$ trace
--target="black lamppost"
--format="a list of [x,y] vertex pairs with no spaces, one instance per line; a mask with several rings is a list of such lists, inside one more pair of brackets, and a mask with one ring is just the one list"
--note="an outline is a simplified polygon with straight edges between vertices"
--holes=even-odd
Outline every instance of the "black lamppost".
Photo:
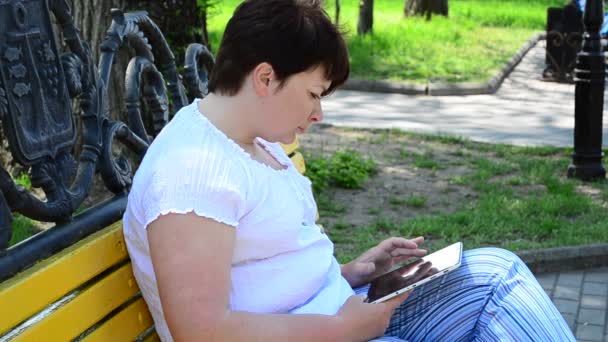
[[600,31],[604,17],[604,0],[587,0],[583,19],[585,28],[581,52],[578,53],[574,72],[575,82],[575,116],[574,139],[574,152],[572,156],[572,163],[568,168],[568,177],[573,177],[583,180],[605,179],[606,171],[602,163],[603,154],[602,149],[602,132],[603,126],[602,119],[604,100],[605,78],[605,59],[600,40]]

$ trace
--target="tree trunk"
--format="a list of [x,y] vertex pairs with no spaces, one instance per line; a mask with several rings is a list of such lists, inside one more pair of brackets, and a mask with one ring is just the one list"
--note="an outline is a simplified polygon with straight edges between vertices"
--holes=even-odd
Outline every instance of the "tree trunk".
[[[197,2],[200,14],[200,22],[197,27],[202,27],[202,43],[207,46],[207,47],[211,52],[211,46],[208,33],[207,26],[209,15],[216,5],[217,6],[220,2],[220,0],[201,0]],[[192,2],[196,5],[197,3],[196,1]]]
[[360,0],[359,5],[359,18],[357,30],[358,34],[362,35],[371,31],[372,31],[373,21],[373,0]]
[[[111,8],[125,8],[128,0],[70,0],[75,26],[80,29],[82,39],[89,44],[93,59],[94,64],[98,63],[100,55],[99,45],[103,40],[107,30],[110,26],[112,19],[110,12]],[[114,120],[119,119],[120,108],[124,108],[124,95],[122,89],[124,89],[124,77],[114,77],[117,75],[124,75],[128,62],[128,56],[124,55],[117,59],[112,71],[112,76],[109,81],[108,90],[109,105],[111,118]]]
[[427,20],[430,20],[433,14],[437,14],[442,15],[448,17],[448,0],[407,0],[405,5],[404,12],[405,16],[410,16],[421,15],[426,16]]
[[202,32],[206,32],[206,23],[203,29],[203,12],[207,19],[208,11],[218,1],[214,0],[206,0],[202,1],[200,7],[197,0],[127,0],[128,6],[126,11],[142,10],[146,10],[151,18],[158,26],[167,40],[175,56],[178,67],[183,64],[186,48],[191,43],[203,43],[208,40],[208,36],[203,40]]
[[340,0],[335,0],[335,11],[336,9],[335,16],[335,26],[339,26],[339,20],[341,7]]
[[201,21],[202,35],[201,40],[203,45],[207,46],[207,47],[211,52],[211,45],[209,40],[209,36],[207,28],[207,23],[208,15],[206,10],[201,13]]

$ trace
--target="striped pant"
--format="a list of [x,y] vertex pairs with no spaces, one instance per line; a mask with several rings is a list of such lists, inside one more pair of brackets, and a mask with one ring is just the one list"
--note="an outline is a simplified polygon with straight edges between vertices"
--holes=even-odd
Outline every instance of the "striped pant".
[[[460,267],[447,275],[434,280],[418,288],[396,309],[385,335],[373,341],[481,341],[575,341],[574,336],[563,318],[527,267],[516,255],[508,251],[496,248],[483,248],[465,252]],[[369,284],[355,289],[356,294],[366,294]]]

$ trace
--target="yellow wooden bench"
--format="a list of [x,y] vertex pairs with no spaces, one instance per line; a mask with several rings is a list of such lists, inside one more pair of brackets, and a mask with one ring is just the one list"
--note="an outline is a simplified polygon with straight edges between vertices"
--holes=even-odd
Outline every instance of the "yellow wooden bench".
[[158,340],[155,334],[148,334],[153,324],[147,306],[139,294],[139,290],[133,275],[122,232],[122,223],[118,222],[92,235],[10,279],[0,285],[0,332],[13,331],[6,338],[11,341],[68,341],[85,334],[82,341],[131,341],[139,337],[146,341]]
[[[74,340],[90,342],[95,341],[160,341],[153,327],[153,321],[146,304],[141,295],[133,274],[122,231],[122,221],[113,224],[85,238],[55,255],[40,262],[0,284],[0,341],[67,341]],[[298,150],[298,141],[283,147],[300,172],[304,172],[304,159]]]

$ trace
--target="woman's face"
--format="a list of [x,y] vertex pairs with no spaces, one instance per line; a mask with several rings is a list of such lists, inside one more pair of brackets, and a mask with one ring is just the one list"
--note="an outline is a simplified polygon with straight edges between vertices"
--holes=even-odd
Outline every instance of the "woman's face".
[[319,122],[324,118],[321,106],[321,96],[332,83],[324,77],[324,71],[321,66],[310,70],[293,75],[286,80],[282,88],[279,88],[279,82],[275,80],[269,85],[270,91],[264,101],[265,112],[261,115],[265,121],[263,138],[269,141],[288,144],[294,141],[297,134],[302,134],[313,122]]

